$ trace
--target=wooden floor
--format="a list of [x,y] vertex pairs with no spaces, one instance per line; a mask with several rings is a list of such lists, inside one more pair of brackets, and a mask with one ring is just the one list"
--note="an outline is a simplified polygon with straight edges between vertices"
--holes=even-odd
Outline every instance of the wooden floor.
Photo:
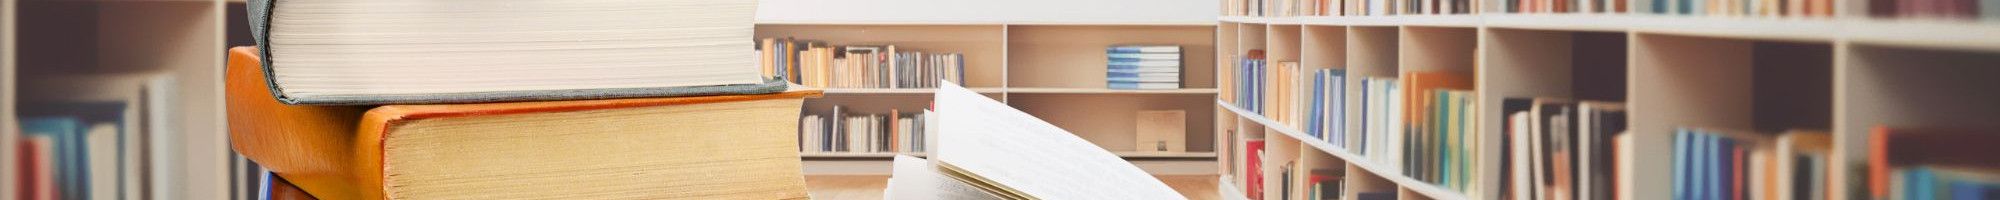
[[[837,200],[882,199],[882,194],[889,176],[807,176],[806,180],[810,195],[815,199],[832,199]],[[1157,176],[1166,184],[1190,199],[1201,200],[1219,199],[1221,195],[1216,191],[1218,176]]]

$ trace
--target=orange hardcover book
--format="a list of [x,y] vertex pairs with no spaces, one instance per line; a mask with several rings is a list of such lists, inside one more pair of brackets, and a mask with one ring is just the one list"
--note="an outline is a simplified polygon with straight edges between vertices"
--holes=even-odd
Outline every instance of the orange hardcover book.
[[807,199],[794,132],[803,99],[820,95],[817,90],[797,90],[774,94],[441,105],[392,105],[378,107],[356,115],[358,108],[281,106],[266,90],[251,91],[249,85],[263,86],[262,75],[244,71],[260,65],[253,48],[231,48],[228,82],[230,133],[236,150],[311,194],[326,199],[546,198],[561,199],[667,199],[704,198]]
[[253,47],[237,47],[229,50],[228,63],[225,70],[225,96],[231,144],[237,152],[292,181],[301,188],[328,199],[379,199],[379,196],[366,196],[360,188],[379,188],[363,178],[350,173],[359,170],[352,163],[365,162],[347,151],[355,142],[351,140],[361,115],[367,107],[287,105],[278,101],[269,88],[257,49]]
[[1434,118],[1428,115],[1433,114],[1429,105],[1434,105],[1437,100],[1433,99],[1436,89],[1473,91],[1472,77],[1461,73],[1453,72],[1434,72],[1417,72],[1406,75],[1402,83],[1405,101],[1404,105],[1407,127],[1417,127],[1425,133],[1432,133],[1431,130],[1420,129],[1430,127],[1429,120]]

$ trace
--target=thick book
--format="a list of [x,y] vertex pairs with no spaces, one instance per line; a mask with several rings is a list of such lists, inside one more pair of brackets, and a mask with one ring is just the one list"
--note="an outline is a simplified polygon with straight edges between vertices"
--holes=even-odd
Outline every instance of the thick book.
[[270,91],[282,102],[290,104],[340,105],[501,102],[779,93],[786,90],[783,81],[762,78],[752,55],[753,20],[757,1],[662,0],[610,0],[582,2],[563,0],[470,1],[412,0],[391,3],[347,1],[250,0],[246,3],[253,39],[258,43]]
[[958,86],[946,81],[937,92],[935,101],[940,120],[939,147],[933,156],[940,173],[1003,199],[1188,199],[1175,190],[1136,166],[1109,151],[1058,127],[1000,102]]
[[[793,135],[803,99],[820,93],[809,90],[760,95],[748,95],[443,105],[395,105],[376,107],[358,115],[351,110],[284,105],[244,84],[256,84],[263,75],[254,56],[232,56],[226,81],[230,118],[267,116],[255,119],[267,122],[302,121],[296,124],[262,123],[229,123],[235,150],[285,178],[314,196],[329,199],[534,198],[699,198],[725,195],[761,199],[806,199],[800,160]],[[704,145],[723,142],[732,144],[724,146]]]

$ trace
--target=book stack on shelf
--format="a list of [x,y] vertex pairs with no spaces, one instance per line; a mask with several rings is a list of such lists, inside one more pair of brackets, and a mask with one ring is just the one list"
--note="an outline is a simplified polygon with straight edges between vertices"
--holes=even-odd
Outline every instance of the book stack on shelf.
[[1237,106],[1260,114],[1264,114],[1263,102],[1265,101],[1266,81],[1268,71],[1263,50],[1249,50],[1234,71],[1235,77],[1231,79],[1235,81],[1235,91],[1232,95]]
[[1109,89],[1138,90],[1181,89],[1182,51],[1181,46],[1120,45],[1106,48],[1107,66],[1106,78]]
[[1869,134],[1867,169],[1867,197],[1878,199],[1987,199],[2000,198],[2000,169],[2000,160],[1989,153],[2000,149],[1993,146],[1992,141],[2000,141],[2000,134],[1994,134],[1993,129],[1902,128],[1877,126]]
[[1362,132],[1360,142],[1352,151],[1359,154],[1375,163],[1398,163],[1391,158],[1401,158],[1407,150],[1401,147],[1407,137],[1403,133],[1407,128],[1403,126],[1407,110],[1400,109],[1405,103],[1400,82],[1393,78],[1368,77],[1363,79],[1362,86],[1365,92],[1361,94],[1360,102],[1363,106],[1358,110],[1363,113],[1359,119],[1364,122],[1360,125]]
[[[1498,2],[1502,5],[1501,11],[1507,13],[1626,13],[1630,8],[1629,4],[1633,0],[1505,0]],[[1756,11],[1761,12],[1765,10],[1752,8],[1743,8],[1745,12]],[[1759,3],[1767,1],[1774,2],[1783,0],[1750,0]],[[1724,12],[1717,9],[1715,12]]]
[[2000,19],[2000,2],[1988,0],[1865,0],[1869,7],[1869,15],[1880,17],[1936,19],[1974,19],[1984,21],[1990,21]]
[[[148,157],[170,153],[177,150],[161,143],[180,142],[174,138],[159,135],[171,132],[160,127],[150,127],[141,120],[163,120],[146,113],[163,111],[164,99],[139,97],[122,101],[65,100],[46,102],[29,102],[22,114],[16,161],[9,169],[18,169],[22,177],[8,181],[17,181],[19,195],[25,199],[93,199],[140,198],[140,191],[157,189],[171,183],[160,179],[169,177],[177,172],[166,164],[173,161],[165,158],[153,159]],[[157,79],[146,82],[145,90],[131,91],[134,97],[165,91],[171,78]]]
[[1346,71],[1342,69],[1324,68],[1313,72],[1311,92],[1308,103],[1306,133],[1330,144],[1337,148],[1346,148],[1347,140],[1346,128],[1347,118],[1346,112],[1347,100],[1347,79]]
[[1500,195],[1516,198],[1578,198],[1593,199],[1612,198],[1618,177],[1612,161],[1623,158],[1618,152],[1628,151],[1629,145],[1616,145],[1616,141],[1630,140],[1625,133],[1625,115],[1621,104],[1595,101],[1572,102],[1568,100],[1547,98],[1537,99],[1508,98],[1503,101],[1501,111],[1506,120],[1501,126],[1505,133],[1498,144],[1504,147],[1497,149],[1500,157],[1498,187]]
[[[752,48],[754,1],[630,1],[585,3],[562,1],[420,1],[408,3],[453,6],[409,7],[405,4],[326,2],[312,4],[257,1],[250,3],[252,17],[259,47],[230,48],[224,81],[232,149],[313,197],[325,199],[546,198],[698,198],[720,196],[775,199],[807,198],[795,133],[803,100],[820,94],[814,90],[792,90],[775,76],[761,76],[754,61],[741,57],[743,50]],[[601,184],[614,187],[549,187]],[[454,13],[492,13],[476,16]],[[606,42],[632,45],[600,45]]]
[[1337,0],[1225,0],[1223,10],[1226,16],[1261,16],[1280,17],[1303,16],[1340,16],[1344,8],[1343,1]]
[[800,40],[789,38],[766,38],[759,41],[757,52],[763,75],[810,87],[829,88],[934,88],[939,80],[964,81],[965,59],[961,53],[930,53],[901,49],[894,45],[872,46],[834,46],[822,41]]
[[927,141],[936,135],[935,131],[936,121],[930,110],[920,112],[904,112],[893,110],[886,114],[862,114],[845,112],[841,106],[834,106],[831,116],[807,115],[800,118],[800,151],[807,153],[877,153],[885,152],[900,153],[915,153],[928,152]]
[[[1816,17],[1821,18],[1834,16],[1834,11],[1836,7],[1834,0],[1651,0],[1649,13],[1656,14],[1702,16],[1735,17],[1748,16],[1771,17]],[[1576,11],[1578,8],[1556,5],[1553,12]],[[1547,10],[1551,8],[1528,7],[1524,10]],[[1523,4],[1528,5],[1543,6],[1539,4]]]

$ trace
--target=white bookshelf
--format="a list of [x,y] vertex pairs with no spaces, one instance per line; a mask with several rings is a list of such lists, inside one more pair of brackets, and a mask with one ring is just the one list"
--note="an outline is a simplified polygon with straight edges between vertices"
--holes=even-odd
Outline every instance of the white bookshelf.
[[[1216,154],[1213,146],[1214,107],[1207,104],[1215,98],[1215,23],[1211,17],[1199,23],[1170,20],[1126,21],[1081,20],[1063,21],[1022,21],[1011,19],[901,21],[893,18],[853,19],[759,19],[757,38],[784,37],[822,41],[835,45],[896,45],[898,49],[937,53],[960,53],[966,56],[965,86],[1056,125],[1121,156],[1156,174],[1216,174]],[[1159,90],[1119,90],[1106,88],[1104,49],[1118,44],[1167,44],[1183,46],[1182,88]],[[808,100],[803,112],[808,115],[828,116],[835,105],[841,106],[846,113],[888,114],[891,109],[906,113],[920,111],[928,106],[935,89],[826,88],[826,97]],[[1187,110],[1187,153],[1141,153],[1136,151],[1136,112],[1143,110]],[[888,162],[896,153],[804,153],[808,175],[887,175]]]
[[[1991,78],[2000,72],[2000,23],[1940,20],[1866,18],[1845,9],[1837,17],[1783,18],[1676,16],[1641,14],[1507,14],[1273,17],[1221,16],[1217,28],[1219,58],[1230,58],[1254,49],[1266,51],[1268,60],[1300,61],[1307,68],[1345,68],[1350,77],[1396,77],[1420,71],[1454,71],[1473,75],[1479,116],[1474,119],[1480,135],[1500,135],[1500,99],[1544,97],[1623,102],[1627,105],[1629,130],[1637,136],[1637,152],[1669,152],[1673,127],[1711,127],[1750,130],[1771,135],[1790,128],[1829,130],[1836,136],[1836,172],[1863,162],[1868,129],[1880,125],[1914,127],[1979,127],[2000,117],[2000,96],[1985,91],[2000,85]],[[1348,187],[1364,191],[1399,191],[1407,198],[1440,199],[1487,199],[1500,193],[1491,189],[1469,193],[1444,189],[1412,179],[1307,136],[1295,129],[1233,106],[1231,98],[1219,100],[1218,139],[1222,155],[1224,175],[1234,176],[1233,185],[1243,186],[1240,141],[1265,138],[1268,148],[1277,149],[1290,143],[1348,163]],[[1655,199],[1668,197],[1669,160],[1638,158],[1622,192],[1627,198]],[[1485,145],[1478,170],[1489,186],[1497,177],[1497,145]],[[1830,177],[1835,184],[1858,179],[1860,174],[1841,173]],[[1313,160],[1310,152],[1305,155],[1282,155],[1276,159]],[[1237,61],[1218,60],[1219,71],[1232,69]],[[1350,121],[1347,134],[1359,133],[1358,122]],[[1358,120],[1360,113],[1348,113],[1347,119]],[[1486,144],[1499,143],[1497,138],[1487,137]],[[1363,105],[1349,104],[1350,112]]]
[[[1344,161],[1349,165],[1388,180],[1405,189],[1436,199],[1467,199],[1464,195],[1435,185],[1399,175],[1400,171],[1385,164],[1375,163],[1360,155],[1353,154],[1346,149],[1337,147],[1318,138],[1313,137],[1299,130],[1240,108],[1226,102],[1217,101],[1216,105],[1225,108],[1232,113],[1249,113],[1247,114],[1240,114],[1244,120],[1252,122],[1270,132],[1287,137],[1289,141],[1293,141],[1305,145],[1305,149],[1330,155]],[[1284,150],[1277,148],[1269,148],[1275,150]],[[1268,141],[1273,138],[1264,138]]]
[[[180,112],[170,114],[175,118],[180,148],[171,150],[178,165],[170,168],[179,170],[155,194],[159,197],[183,199],[231,199],[229,164],[231,154],[227,140],[221,91],[226,29],[226,10],[243,5],[222,0],[0,0],[0,40],[0,85],[5,85],[0,107],[7,129],[0,131],[3,145],[0,167],[7,177],[15,177],[13,138],[20,133],[16,129],[21,106],[42,102],[63,101],[119,101],[136,94],[145,77],[170,76],[175,78],[178,91],[177,105],[158,105],[173,107]],[[0,183],[5,195],[13,195],[14,182]]]

